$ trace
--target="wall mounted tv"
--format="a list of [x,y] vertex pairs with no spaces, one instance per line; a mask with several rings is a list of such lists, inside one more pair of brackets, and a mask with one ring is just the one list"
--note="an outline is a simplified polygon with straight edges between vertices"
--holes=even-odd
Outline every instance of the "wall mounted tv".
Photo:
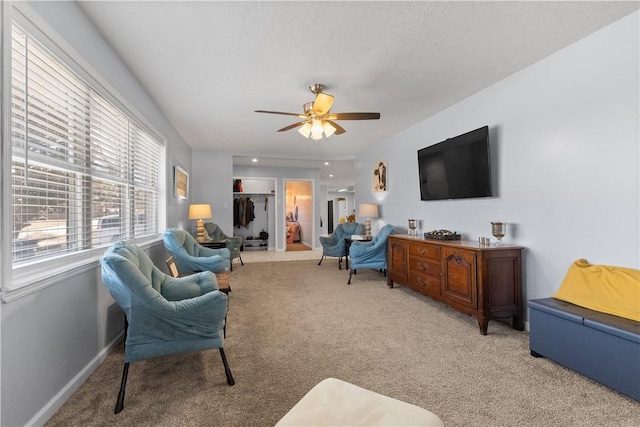
[[418,150],[418,159],[421,199],[422,201],[488,197],[492,196],[491,173],[488,127],[486,126],[422,149]]

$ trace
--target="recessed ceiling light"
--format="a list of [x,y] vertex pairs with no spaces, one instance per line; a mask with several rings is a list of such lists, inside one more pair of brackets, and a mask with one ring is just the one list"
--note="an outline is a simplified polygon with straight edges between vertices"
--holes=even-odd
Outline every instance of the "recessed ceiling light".
[[258,159],[257,158],[253,158],[252,161],[253,162],[258,162]]
[[328,162],[324,162],[324,165],[327,166],[331,163]]
[[333,177],[333,174],[330,174],[329,177]]

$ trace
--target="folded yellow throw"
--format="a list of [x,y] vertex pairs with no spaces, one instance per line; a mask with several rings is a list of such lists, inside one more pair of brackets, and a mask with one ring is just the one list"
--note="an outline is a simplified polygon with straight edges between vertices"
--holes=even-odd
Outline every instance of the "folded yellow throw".
[[579,259],[571,265],[557,293],[551,297],[569,302],[573,304],[594,310],[634,320],[640,322],[640,271],[628,268],[589,264],[585,259]]

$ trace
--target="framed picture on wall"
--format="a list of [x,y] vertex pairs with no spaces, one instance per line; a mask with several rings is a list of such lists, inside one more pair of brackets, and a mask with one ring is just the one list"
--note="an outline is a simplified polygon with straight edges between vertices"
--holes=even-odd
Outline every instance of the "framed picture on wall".
[[174,197],[181,199],[188,199],[189,181],[189,176],[187,172],[178,166],[174,166]]
[[381,161],[374,163],[373,168],[372,182],[372,186],[373,192],[387,192],[387,165],[386,161]]

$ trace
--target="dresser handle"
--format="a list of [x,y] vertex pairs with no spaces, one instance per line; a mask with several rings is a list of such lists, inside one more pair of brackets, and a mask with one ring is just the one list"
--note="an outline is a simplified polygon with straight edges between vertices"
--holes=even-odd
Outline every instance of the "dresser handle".
[[422,255],[428,254],[427,253],[428,251],[429,250],[422,247],[417,247],[417,252],[418,252]]
[[429,266],[429,264],[418,263],[418,265],[417,263],[419,269],[424,271],[428,270]]
[[426,287],[427,285],[427,283],[423,282],[419,277],[417,280],[419,286],[421,286]]

